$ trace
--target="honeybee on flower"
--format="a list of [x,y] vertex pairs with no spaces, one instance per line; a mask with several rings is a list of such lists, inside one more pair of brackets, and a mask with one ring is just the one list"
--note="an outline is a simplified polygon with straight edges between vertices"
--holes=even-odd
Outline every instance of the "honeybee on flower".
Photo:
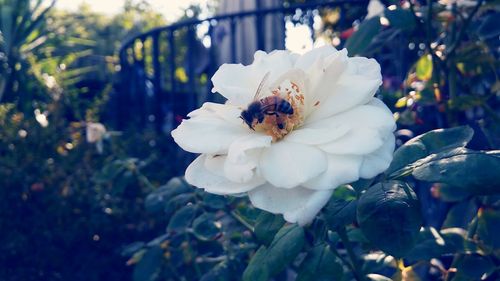
[[390,164],[395,144],[394,132],[395,124],[391,111],[374,96],[382,82],[380,67],[376,60],[359,57],[349,58],[345,49],[339,51],[331,46],[325,46],[300,55],[285,51],[255,52],[253,64],[245,66],[238,64],[223,64],[212,78],[213,90],[228,99],[224,104],[208,103],[188,114],[189,119],[184,120],[172,133],[174,140],[186,151],[200,154],[186,170],[186,180],[191,184],[211,193],[224,195],[246,193],[255,207],[274,213],[284,215],[285,220],[302,225],[309,223],[329,200],[334,189],[340,185],[356,181],[360,178],[371,178],[384,171]]

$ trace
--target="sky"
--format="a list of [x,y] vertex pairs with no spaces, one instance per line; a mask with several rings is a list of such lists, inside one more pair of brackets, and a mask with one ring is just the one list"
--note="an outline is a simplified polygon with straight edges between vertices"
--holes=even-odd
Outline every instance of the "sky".
[[[57,0],[56,7],[62,9],[70,10],[74,11],[84,2],[88,4],[92,7],[94,11],[101,12],[107,14],[114,14],[119,12],[122,8],[126,0]],[[152,5],[153,9],[160,12],[164,15],[167,20],[172,21],[178,18],[183,14],[183,10],[191,4],[194,3],[201,3],[207,1],[199,0],[149,0],[148,2]]]

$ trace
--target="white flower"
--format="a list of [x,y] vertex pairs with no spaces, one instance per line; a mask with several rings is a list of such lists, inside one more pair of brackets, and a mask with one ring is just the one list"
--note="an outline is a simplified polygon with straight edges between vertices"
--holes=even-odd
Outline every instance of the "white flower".
[[108,134],[104,125],[100,123],[88,122],[86,124],[86,139],[88,143],[95,143],[98,152],[101,153],[103,152],[103,139],[107,137],[109,135]]
[[[379,100],[373,97],[382,82],[380,67],[376,60],[359,57],[348,58],[346,49],[339,51],[329,45],[311,51],[301,56],[287,51],[276,51],[269,53],[256,51],[252,65],[223,64],[212,78],[214,92],[218,92],[228,99],[226,104],[206,103],[200,108],[188,114],[189,119],[185,120],[172,133],[174,140],[186,151],[202,154],[186,169],[186,180],[191,184],[212,193],[224,195],[247,193],[253,205],[261,209],[278,214],[283,214],[286,220],[304,225],[311,221],[326,203],[337,186],[355,181],[361,178],[371,178],[387,169],[391,161],[395,143],[394,135],[395,123],[390,110]],[[293,114],[279,114],[286,121],[283,129],[278,129],[276,116],[267,114],[261,124],[254,120],[254,131],[239,117],[253,100],[257,89],[267,72],[269,77],[262,90],[262,96],[278,95],[292,104]]]
[[376,16],[382,16],[384,15],[385,7],[379,0],[370,0],[370,1],[367,7],[367,14],[365,18],[365,20],[372,18]]
[[439,0],[439,3],[443,5],[450,6],[454,4],[457,4],[458,7],[473,7],[477,4],[477,0]]

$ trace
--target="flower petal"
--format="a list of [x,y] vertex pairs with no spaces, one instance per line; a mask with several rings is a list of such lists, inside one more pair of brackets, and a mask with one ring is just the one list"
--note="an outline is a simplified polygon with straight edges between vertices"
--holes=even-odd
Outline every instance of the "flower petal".
[[340,185],[353,182],[359,179],[360,173],[360,168],[363,161],[363,157],[359,155],[334,155],[330,154],[328,157],[328,169],[323,173],[317,177],[303,184],[303,186],[312,189],[320,190],[329,189],[334,189]]
[[185,174],[186,181],[192,185],[204,189],[208,192],[221,195],[232,194],[236,194],[246,192],[266,182],[264,179],[259,177],[255,177],[251,180],[245,183],[237,183],[229,180],[223,176],[223,168],[225,160],[225,156],[220,156],[216,157],[203,154],[194,160],[188,167]]
[[342,124],[338,124],[338,126],[334,126],[325,128],[310,128],[306,127],[295,130],[290,133],[286,136],[286,141],[312,145],[316,145],[325,143],[330,142],[339,138],[343,136],[349,132],[350,128],[349,126]]
[[318,213],[329,200],[333,191],[334,190],[315,191],[301,187],[297,187],[292,189],[288,189],[278,188],[268,184],[267,184],[249,191],[248,193],[250,200],[254,206],[269,212],[277,214],[283,214],[285,220],[291,223],[297,223],[302,226],[312,221]]
[[385,171],[389,166],[393,158],[393,154],[395,147],[395,136],[390,132],[383,140],[383,145],[378,149],[370,154],[364,156],[363,162],[360,169],[360,177],[365,178],[372,178],[381,173]]
[[263,147],[268,147],[271,145],[272,137],[266,135],[253,134],[245,136],[233,142],[229,148],[227,158],[224,164],[224,173],[225,177],[234,182],[243,183],[250,181],[256,174],[260,155]]
[[381,147],[383,143],[379,133],[376,129],[365,128],[364,129],[352,130],[341,138],[328,143],[317,146],[322,150],[331,154],[348,154],[361,155],[365,154],[370,153]]
[[365,104],[370,101],[378,89],[382,82],[379,65],[374,59],[358,58],[349,58],[347,69],[342,74],[334,86],[326,87],[329,92],[328,98],[324,98],[314,111],[312,111],[308,117],[308,122],[312,122],[326,118],[352,108],[357,105]]
[[305,71],[309,71],[311,66],[316,62],[321,60],[328,56],[338,52],[333,46],[329,45],[318,48],[316,48],[300,56],[296,61],[294,66],[295,68],[299,68]]
[[196,153],[225,154],[233,141],[243,136],[254,133],[245,127],[243,123],[239,118],[238,110],[234,106],[224,105],[220,105],[216,106],[212,103],[205,103],[202,108],[196,110],[190,113],[191,118],[183,121],[171,134],[177,144],[185,150],[189,152]]
[[274,186],[286,188],[293,188],[325,171],[327,167],[327,159],[325,154],[320,150],[314,147],[306,145],[289,142],[284,140],[275,143],[268,148],[264,149],[260,159],[259,166],[264,177],[267,180]]
[[295,61],[296,56],[287,51],[274,51],[268,54],[262,51],[257,51],[254,56],[254,60],[251,65],[245,66],[238,64],[222,64],[212,78],[213,87],[212,92],[218,92],[226,98],[229,104],[240,105],[245,106],[252,102],[256,91],[264,76],[269,72],[270,74],[269,81],[273,81],[290,69]]

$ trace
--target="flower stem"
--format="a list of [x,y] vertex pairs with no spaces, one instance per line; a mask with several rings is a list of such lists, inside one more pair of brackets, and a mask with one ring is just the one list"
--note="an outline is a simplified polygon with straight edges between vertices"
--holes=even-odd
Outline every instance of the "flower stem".
[[355,279],[359,281],[363,281],[365,280],[364,275],[362,272],[361,265],[354,252],[352,243],[349,241],[345,227],[342,227],[337,229],[337,233],[338,233],[341,240],[345,247],[352,264],[353,272]]

